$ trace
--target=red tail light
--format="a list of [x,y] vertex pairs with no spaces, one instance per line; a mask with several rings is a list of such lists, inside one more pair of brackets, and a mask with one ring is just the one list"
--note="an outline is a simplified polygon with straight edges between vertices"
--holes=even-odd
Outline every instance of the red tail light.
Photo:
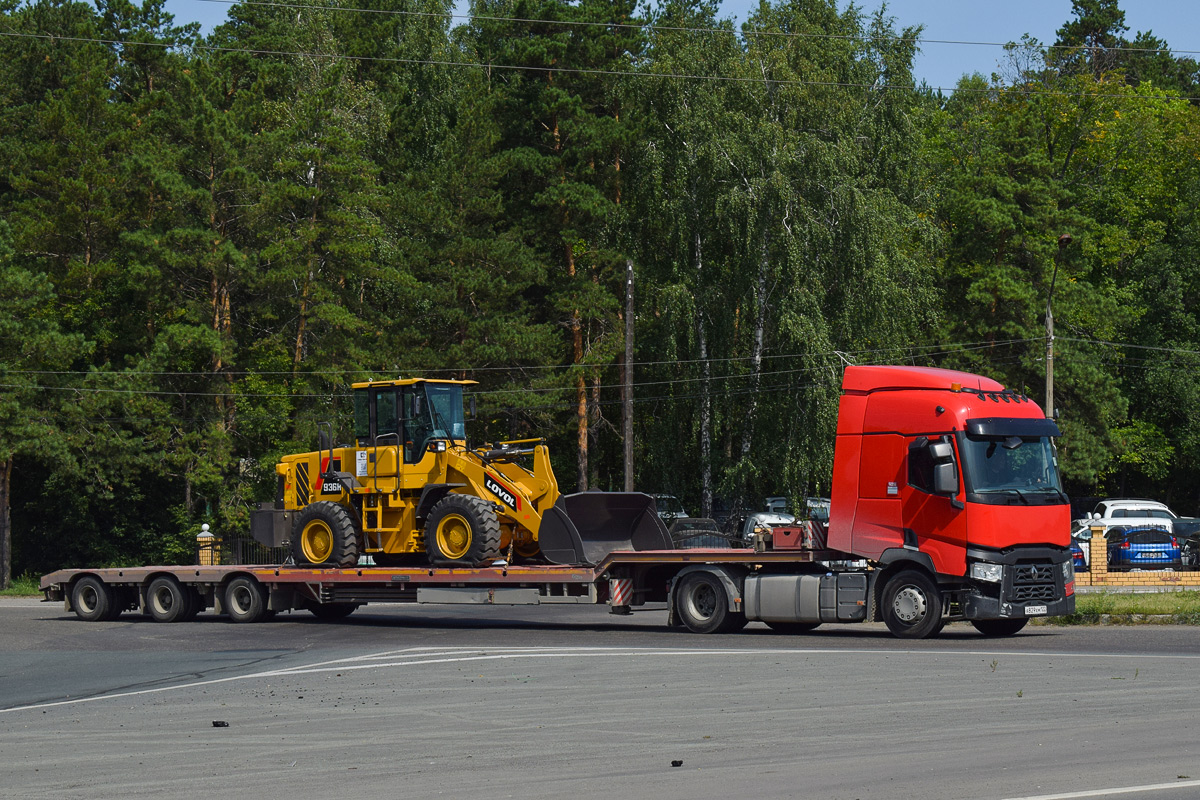
[[1131,545],[1129,541],[1123,541],[1119,547],[1123,550],[1127,550],[1131,549]]
[[1172,536],[1171,540],[1172,544],[1172,546],[1177,548],[1178,546],[1178,542],[1176,537]]

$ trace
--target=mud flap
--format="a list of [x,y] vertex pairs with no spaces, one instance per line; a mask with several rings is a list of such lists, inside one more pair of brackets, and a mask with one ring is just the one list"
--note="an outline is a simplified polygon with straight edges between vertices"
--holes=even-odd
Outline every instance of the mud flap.
[[542,555],[553,563],[595,565],[611,552],[619,551],[666,550],[674,549],[669,533],[657,514],[654,499],[643,493],[584,492],[560,497],[554,507],[545,512],[538,534],[538,542]]

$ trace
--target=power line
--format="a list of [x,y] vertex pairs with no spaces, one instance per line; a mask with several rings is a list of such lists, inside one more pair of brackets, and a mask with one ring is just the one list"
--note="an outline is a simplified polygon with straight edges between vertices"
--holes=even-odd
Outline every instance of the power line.
[[1146,95],[1115,93],[1070,92],[1027,88],[990,86],[985,88],[967,87],[953,88],[872,82],[868,83],[718,75],[698,75],[682,73],[612,70],[542,66],[511,65],[481,62],[351,55],[297,51],[226,47],[196,43],[183,45],[173,43],[135,41],[94,37],[66,36],[0,31],[0,36],[18,38],[127,47],[138,46],[264,56],[288,56],[339,61],[406,64],[420,66],[464,67],[492,70],[635,78],[708,81],[738,84],[766,84],[776,86],[800,86],[849,89],[958,92],[973,94],[990,94],[1001,91],[1027,97],[1053,97],[1132,100],[1176,100],[1200,102],[1200,96]]
[[[203,2],[232,5],[271,7],[295,10],[315,10],[447,19],[476,20],[571,27],[598,27],[608,29],[626,29],[653,32],[671,32],[804,39],[856,41],[870,43],[881,40],[912,44],[941,44],[1006,48],[1020,43],[933,39],[921,37],[880,36],[765,30],[750,28],[746,22],[741,31],[730,28],[716,28],[576,20],[561,20],[433,12],[277,2],[264,2],[260,0],[199,0]],[[1194,55],[1200,51],[1169,48],[1109,47],[1082,45],[1037,45],[1046,49],[1061,49],[1112,52],[1159,53]]]

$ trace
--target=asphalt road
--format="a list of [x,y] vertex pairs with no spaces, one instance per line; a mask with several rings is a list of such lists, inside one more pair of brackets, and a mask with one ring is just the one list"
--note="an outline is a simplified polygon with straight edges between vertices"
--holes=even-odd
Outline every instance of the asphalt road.
[[113,623],[81,623],[56,604],[0,600],[0,793],[16,798],[193,797],[498,797],[809,798],[1030,799],[1107,797],[1171,800],[1200,797],[1200,725],[1197,721],[1200,629],[1171,626],[1064,628],[1038,625],[1009,640],[984,640],[967,625],[952,625],[935,641],[901,642],[879,625],[826,626],[807,636],[780,636],[755,623],[736,635],[700,636],[668,629],[661,609],[616,618],[595,607],[371,607],[338,624],[321,623],[306,614],[282,615],[272,622],[239,626],[205,615],[193,623],[155,624],[130,613]]

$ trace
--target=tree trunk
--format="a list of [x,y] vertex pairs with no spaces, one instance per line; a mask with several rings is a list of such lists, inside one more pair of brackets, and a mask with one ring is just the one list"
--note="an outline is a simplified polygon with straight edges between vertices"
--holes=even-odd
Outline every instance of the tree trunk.
[[627,259],[625,321],[624,382],[623,403],[623,447],[624,491],[632,493],[634,485],[633,462],[633,382],[634,332],[633,311],[634,273],[632,259]]
[[10,455],[8,459],[0,467],[0,590],[9,588],[11,581],[11,543],[10,489],[14,458]]
[[[713,503],[713,483],[711,453],[712,440],[711,383],[711,367],[708,359],[707,330],[704,310],[701,301],[697,299],[695,319],[697,342],[702,373],[700,389],[700,432],[701,506],[700,517],[711,518]],[[703,270],[702,251],[702,240],[698,223],[695,229],[694,263],[696,275],[696,285],[701,287]]]
[[761,385],[761,368],[765,337],[770,234],[764,231],[761,243],[759,268],[754,291],[755,312],[754,329],[751,357],[752,372],[749,398],[746,409],[740,456],[743,460],[750,454],[756,415],[758,396]]

